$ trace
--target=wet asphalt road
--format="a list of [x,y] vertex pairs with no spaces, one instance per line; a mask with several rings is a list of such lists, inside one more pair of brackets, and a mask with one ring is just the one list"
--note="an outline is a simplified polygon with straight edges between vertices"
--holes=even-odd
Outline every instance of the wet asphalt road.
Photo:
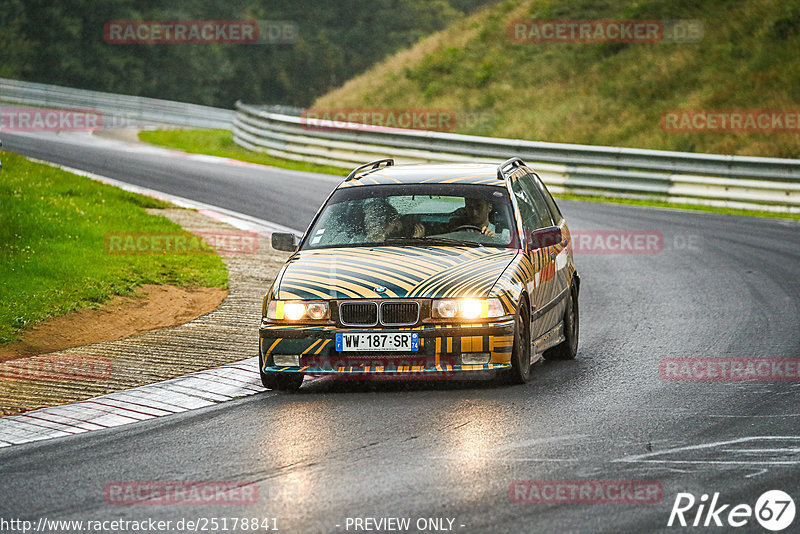
[[[348,518],[410,518],[411,532],[421,525],[429,531],[478,532],[640,532],[692,530],[666,527],[677,493],[719,494],[719,504],[754,504],[763,491],[780,488],[800,502],[800,381],[721,382],[665,381],[658,372],[661,359],[683,357],[800,358],[800,225],[796,222],[569,201],[559,203],[573,231],[638,230],[662,233],[663,251],[652,254],[576,254],[575,261],[582,277],[580,349],[577,361],[538,363],[528,385],[499,387],[486,381],[374,383],[316,380],[294,395],[269,392],[199,410],[105,430],[0,450],[0,518],[47,519],[179,519],[251,517],[276,518],[278,529],[289,532],[357,532]],[[120,150],[120,145],[83,136],[27,136],[3,134],[4,149],[103,174],[113,178],[213,204],[302,230],[339,179],[277,169],[212,163],[146,149]],[[107,483],[130,481],[246,481],[259,486],[256,504],[217,506],[122,506],[106,503],[102,492]],[[648,480],[663,486],[663,499],[651,504],[531,504],[510,502],[509,487],[517,481]],[[764,532],[753,517],[737,532]],[[420,522],[444,517],[443,526]],[[786,532],[800,531],[800,517]],[[695,530],[728,531],[728,526]],[[694,521],[696,505],[685,517]]]

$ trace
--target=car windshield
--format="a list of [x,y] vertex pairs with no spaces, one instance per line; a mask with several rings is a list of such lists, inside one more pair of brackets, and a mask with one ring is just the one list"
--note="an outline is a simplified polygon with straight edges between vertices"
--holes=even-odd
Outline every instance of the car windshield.
[[326,204],[306,236],[302,245],[303,249],[360,246],[399,245],[442,245],[510,247],[516,244],[511,206],[506,188],[490,186],[441,184],[415,184],[351,187],[337,190]]

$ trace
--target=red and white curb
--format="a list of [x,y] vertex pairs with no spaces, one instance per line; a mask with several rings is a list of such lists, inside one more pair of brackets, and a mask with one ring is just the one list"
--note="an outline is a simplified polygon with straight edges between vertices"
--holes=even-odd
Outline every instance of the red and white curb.
[[0,417],[0,447],[4,447],[98,430],[201,408],[266,391],[261,383],[258,369],[257,356],[219,367],[152,384],[112,393],[91,399],[70,404],[39,409],[18,415]]

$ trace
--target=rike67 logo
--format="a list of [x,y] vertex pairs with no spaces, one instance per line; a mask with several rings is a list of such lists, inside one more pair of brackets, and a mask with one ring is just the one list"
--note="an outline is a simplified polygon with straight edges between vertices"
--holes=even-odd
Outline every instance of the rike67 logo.
[[720,494],[715,492],[709,501],[709,494],[703,494],[698,500],[692,493],[679,493],[676,497],[667,525],[669,527],[676,526],[707,527],[711,526],[737,528],[752,524],[753,517],[764,529],[775,532],[782,531],[789,527],[794,521],[796,512],[795,503],[791,496],[780,490],[771,490],[762,494],[757,500],[754,507],[747,504],[741,504],[733,505],[720,503]]

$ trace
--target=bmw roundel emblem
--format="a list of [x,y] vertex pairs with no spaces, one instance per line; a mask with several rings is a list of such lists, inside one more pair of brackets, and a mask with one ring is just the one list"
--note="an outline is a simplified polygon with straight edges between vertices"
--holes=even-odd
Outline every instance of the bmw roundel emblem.
[[383,286],[378,286],[374,288],[374,291],[377,293],[385,293],[387,290],[387,288]]

